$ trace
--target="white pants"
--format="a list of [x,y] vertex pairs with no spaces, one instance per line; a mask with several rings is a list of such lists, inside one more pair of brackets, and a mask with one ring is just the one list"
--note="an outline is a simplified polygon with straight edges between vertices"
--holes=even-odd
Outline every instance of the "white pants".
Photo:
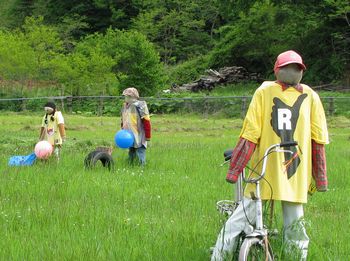
[[[219,235],[211,258],[212,261],[220,261],[225,259],[225,257],[233,254],[232,252],[236,247],[238,236],[244,229],[247,223],[247,216],[251,223],[256,223],[255,210],[255,203],[253,200],[244,197],[241,203],[226,222]],[[297,249],[300,253],[300,260],[306,260],[307,252],[309,241],[303,222],[300,220],[303,216],[303,205],[299,203],[295,203],[282,201],[283,220],[284,240],[286,246],[286,250],[293,251]]]

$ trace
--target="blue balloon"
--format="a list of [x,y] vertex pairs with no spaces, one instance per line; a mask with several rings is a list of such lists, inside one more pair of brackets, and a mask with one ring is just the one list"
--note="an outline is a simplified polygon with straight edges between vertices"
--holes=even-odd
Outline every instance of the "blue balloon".
[[132,132],[128,130],[121,130],[116,133],[114,138],[116,146],[123,149],[130,148],[134,143],[134,136]]

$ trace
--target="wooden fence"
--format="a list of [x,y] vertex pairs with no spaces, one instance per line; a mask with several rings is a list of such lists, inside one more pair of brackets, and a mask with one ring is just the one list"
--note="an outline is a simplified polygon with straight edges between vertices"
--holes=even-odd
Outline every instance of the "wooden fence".
[[[56,96],[54,97],[15,98],[10,98],[0,99],[0,110],[5,111],[41,111],[44,104],[48,101],[54,101],[59,108],[66,113],[87,113],[100,116],[103,115],[114,115],[119,114],[123,101],[123,96]],[[147,97],[143,98],[147,103],[151,113],[168,113],[185,112],[192,113],[213,114],[222,112],[228,116],[244,117],[252,96],[206,96],[204,97],[179,97],[175,98],[153,97]],[[327,115],[345,115],[350,116],[350,97],[321,97],[325,110]]]

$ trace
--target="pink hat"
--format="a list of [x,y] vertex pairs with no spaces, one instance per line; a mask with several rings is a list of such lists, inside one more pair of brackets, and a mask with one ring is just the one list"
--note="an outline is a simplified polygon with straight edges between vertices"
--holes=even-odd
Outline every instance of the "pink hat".
[[299,54],[292,50],[289,50],[280,54],[279,54],[276,60],[274,67],[274,70],[275,74],[277,69],[280,68],[289,64],[295,63],[299,65],[304,70],[306,70],[306,67],[303,62],[302,58]]

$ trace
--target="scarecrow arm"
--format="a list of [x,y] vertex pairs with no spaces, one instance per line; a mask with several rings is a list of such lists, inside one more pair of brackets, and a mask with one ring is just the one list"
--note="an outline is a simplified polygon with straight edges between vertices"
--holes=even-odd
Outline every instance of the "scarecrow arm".
[[238,179],[239,176],[250,159],[255,149],[256,145],[256,144],[246,139],[242,138],[240,138],[240,139],[233,151],[228,172],[227,171],[226,181],[230,183],[236,183]]
[[65,140],[66,137],[64,124],[58,124],[60,135],[63,140]]
[[142,118],[143,125],[145,133],[146,140],[148,140],[148,142],[151,138],[151,123],[149,117],[146,117]]
[[325,146],[316,142],[312,139],[312,174],[313,178],[315,181],[317,189],[318,190],[316,191],[323,192],[327,191],[328,185],[327,172],[326,167]]

